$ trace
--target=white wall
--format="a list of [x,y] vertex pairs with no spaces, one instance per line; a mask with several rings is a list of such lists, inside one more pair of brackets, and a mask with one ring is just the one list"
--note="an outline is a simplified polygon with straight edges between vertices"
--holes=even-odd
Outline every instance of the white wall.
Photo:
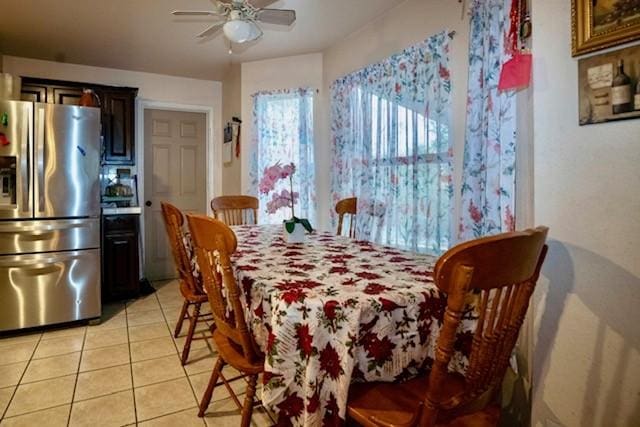
[[[229,69],[226,74],[222,83],[223,91],[223,96],[222,119],[223,127],[235,117],[241,117],[242,108],[241,101],[241,68],[240,64],[234,64]],[[242,194],[241,181],[241,161],[242,157],[239,158],[235,156],[235,146],[231,162],[223,165],[222,188],[222,195],[235,195]]]
[[553,425],[548,419],[564,426],[640,426],[640,119],[578,127],[577,59],[571,57],[570,1],[536,0],[533,4],[534,102],[534,150],[535,222],[550,227],[550,250],[535,301],[533,426]]
[[[9,56],[4,55],[2,63],[4,72],[16,75],[61,80],[76,81],[118,86],[139,87],[138,97],[147,100],[203,106],[213,108],[213,122],[214,158],[216,162],[211,169],[213,173],[213,194],[221,194],[222,186],[222,164],[221,160],[222,128],[222,86],[221,82],[194,79],[140,72],[113,69],[55,62]],[[143,142],[136,140],[137,145]]]
[[[250,156],[253,138],[253,105],[251,96],[259,91],[308,87],[318,89],[322,88],[322,79],[323,61],[322,54],[310,54],[260,61],[242,63],[241,74],[241,81],[242,137],[241,155],[242,165],[242,189],[244,193],[249,193],[249,178]],[[321,153],[321,147],[329,143],[318,138],[319,133],[318,108],[320,99],[325,95],[321,92],[316,98],[314,109],[314,127],[316,151],[316,162]],[[323,175],[324,171],[316,169],[317,175]],[[316,225],[321,228],[322,224]]]

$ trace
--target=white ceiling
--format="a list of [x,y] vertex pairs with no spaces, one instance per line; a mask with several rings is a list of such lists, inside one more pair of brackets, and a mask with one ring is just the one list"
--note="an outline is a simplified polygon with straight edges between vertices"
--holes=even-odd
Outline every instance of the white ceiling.
[[176,18],[169,13],[175,9],[210,10],[212,4],[207,0],[0,0],[0,52],[4,54],[73,63],[207,79],[221,80],[231,62],[241,62],[321,51],[365,25],[404,0],[279,0],[270,7],[297,10],[297,21],[290,29],[262,24],[265,35],[261,40],[229,56],[227,40],[221,35],[207,40],[199,40],[194,37],[216,18]]

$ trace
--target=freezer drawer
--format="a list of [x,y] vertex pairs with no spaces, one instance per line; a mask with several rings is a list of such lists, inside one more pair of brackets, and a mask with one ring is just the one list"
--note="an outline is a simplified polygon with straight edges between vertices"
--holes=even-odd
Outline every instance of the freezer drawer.
[[25,221],[10,221],[0,222],[0,255],[5,255],[74,250],[100,248],[100,218],[90,218],[88,219],[51,220]]
[[101,313],[100,286],[100,261],[99,249],[30,255],[0,256],[0,299],[2,306],[0,313],[0,331],[5,331],[99,317]]

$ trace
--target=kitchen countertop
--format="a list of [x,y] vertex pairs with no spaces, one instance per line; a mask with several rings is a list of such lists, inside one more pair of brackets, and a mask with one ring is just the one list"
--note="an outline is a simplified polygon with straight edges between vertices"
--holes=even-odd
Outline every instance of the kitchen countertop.
[[141,207],[123,207],[119,208],[102,208],[102,215],[139,215],[143,212]]

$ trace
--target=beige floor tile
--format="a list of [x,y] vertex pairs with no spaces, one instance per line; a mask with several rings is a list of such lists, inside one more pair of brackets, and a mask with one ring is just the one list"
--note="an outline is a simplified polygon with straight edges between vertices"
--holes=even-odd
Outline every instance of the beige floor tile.
[[65,405],[34,412],[2,420],[2,427],[31,427],[35,426],[58,427],[66,427],[67,425],[71,405]]
[[172,427],[176,426],[185,427],[200,427],[205,426],[205,421],[197,416],[198,410],[197,408],[191,408],[184,411],[164,416],[147,421],[138,424],[139,427]]
[[22,384],[18,387],[9,407],[5,416],[9,417],[65,404],[70,403],[72,399],[73,391],[76,379],[76,375],[72,375],[28,384]]
[[1,417],[7,407],[14,393],[14,391],[16,387],[8,387],[0,389],[0,415]]
[[[185,366],[188,375],[192,375],[204,372],[209,372],[213,369],[217,354],[208,348],[192,349],[189,356],[188,362]],[[182,350],[181,346],[179,350]]]
[[[195,331],[193,331],[197,334],[206,333],[210,331],[210,328],[206,321],[199,321],[196,325]],[[186,337],[186,336],[188,332],[189,325],[189,321],[185,320],[181,331],[179,337]],[[167,322],[170,326],[172,323],[168,321],[169,322]],[[172,324],[175,326],[175,323]]]
[[127,316],[128,325],[129,327],[161,322],[165,321],[162,311],[158,308],[153,310],[141,312],[128,313]]
[[163,300],[160,300],[160,304],[163,310],[163,311],[172,310],[176,309],[178,313],[183,304],[184,299],[182,297],[178,298],[174,297],[176,296],[172,296],[170,297],[166,297],[165,296]]
[[177,355],[171,355],[166,357],[138,362],[132,364],[133,380],[135,388],[147,385],[183,377],[186,375]]
[[8,345],[4,346],[0,348],[0,365],[5,365],[28,360],[30,359],[37,345],[37,341],[32,341],[30,342],[21,342]]
[[82,372],[116,366],[129,363],[129,347],[127,343],[119,345],[84,351],[81,359],[80,372]]
[[[206,339],[193,339],[191,345],[191,350],[202,349],[209,349],[212,344]],[[186,341],[186,336],[180,336],[179,338],[173,338],[179,351],[181,352],[183,348]],[[194,338],[200,338],[210,336],[210,332],[206,331],[207,332],[197,332],[194,334]]]
[[[231,398],[225,399],[216,401],[211,403],[205,415],[204,419],[208,427],[235,427],[241,424],[241,413]],[[254,406],[250,425],[253,427],[265,427],[273,425],[273,423],[266,412],[263,408]]]
[[167,326],[165,322],[159,322],[145,325],[129,327],[129,342],[135,342],[153,339],[166,337],[171,335],[171,332]]
[[176,412],[196,406],[197,404],[190,385],[186,378],[161,383],[135,389],[135,397],[138,419],[138,421],[143,421]]
[[45,331],[42,336],[42,340],[46,340],[54,338],[66,337],[75,336],[83,336],[88,327],[84,326],[76,326],[74,327],[66,327],[53,329]]
[[170,304],[175,303],[173,302],[178,302],[183,303],[184,299],[178,287],[174,287],[172,288],[167,288],[157,292],[156,294],[157,298],[161,305]]
[[128,336],[126,327],[122,328],[112,329],[97,329],[99,330],[91,329],[87,332],[85,340],[84,350],[88,350],[122,344],[127,343]]
[[[199,401],[202,397],[210,380],[211,372],[205,372],[188,377],[196,396]],[[229,398],[230,395],[227,389],[224,385],[218,385],[214,390],[212,397],[212,402]],[[231,382],[231,387],[240,398],[241,402],[246,391],[246,382],[242,379]],[[225,371],[224,374],[226,378],[230,379],[234,377],[230,372]]]
[[16,363],[0,366],[0,388],[16,385],[18,384],[23,373],[29,361],[24,361]]
[[80,373],[78,376],[74,397],[74,401],[84,400],[110,394],[121,391],[132,389],[131,368],[129,364],[118,366],[98,370]]
[[100,426],[109,427],[117,427],[133,423],[135,422],[135,415],[133,395],[132,389],[125,391],[80,402],[74,402],[72,406],[69,426],[73,427],[78,426],[96,427]]
[[24,334],[2,337],[4,338],[0,338],[0,348],[16,344],[22,343],[37,342],[41,338],[42,334],[41,332],[36,332],[34,333]]
[[30,362],[20,383],[29,383],[68,375],[77,373],[80,359],[80,352],[71,353],[42,359],[35,359]]
[[101,323],[97,325],[91,326],[88,327],[88,331],[99,330],[104,330],[122,328],[127,326],[126,314],[122,313],[123,314],[113,317],[108,317],[110,318],[103,317]]
[[33,356],[34,359],[44,358],[64,354],[81,351],[84,339],[84,336],[70,336],[68,337],[52,338],[52,339],[40,341]]
[[159,309],[160,307],[158,300],[154,294],[148,296],[142,297],[131,301],[126,304],[126,309],[128,315],[135,312],[142,312]]
[[171,337],[160,338],[151,340],[132,343],[130,344],[131,356],[133,362],[162,357],[176,354],[176,347]]

